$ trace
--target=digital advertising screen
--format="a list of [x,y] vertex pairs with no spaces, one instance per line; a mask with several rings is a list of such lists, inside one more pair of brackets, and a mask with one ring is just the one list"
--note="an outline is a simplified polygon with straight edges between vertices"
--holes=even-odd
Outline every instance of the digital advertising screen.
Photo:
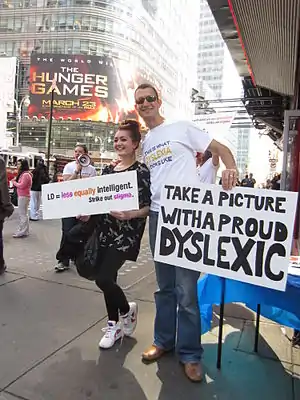
[[48,118],[50,113],[52,90],[54,86],[53,105],[53,115],[55,119],[63,118],[63,119],[100,121],[117,123],[124,118],[138,118],[134,106],[134,91],[140,83],[149,82],[160,88],[158,83],[144,71],[132,69],[128,63],[105,56],[72,55],[52,54],[33,54],[31,58],[30,75],[30,105],[28,109],[28,116],[40,118],[43,116]]

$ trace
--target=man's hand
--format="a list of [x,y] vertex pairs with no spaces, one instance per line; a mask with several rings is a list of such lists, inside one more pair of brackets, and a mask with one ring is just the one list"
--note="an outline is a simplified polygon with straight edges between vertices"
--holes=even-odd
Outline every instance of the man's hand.
[[219,155],[226,168],[222,173],[222,186],[224,190],[231,190],[235,186],[236,186],[238,174],[235,161],[232,153],[228,147],[213,139],[208,148],[211,153]]
[[80,173],[82,169],[82,166],[78,163],[80,162],[76,161],[76,167],[75,171],[78,173]]
[[83,222],[88,222],[90,218],[90,216],[84,216],[80,215],[75,218]]
[[117,211],[114,211],[110,212],[110,215],[117,219],[122,221],[125,220],[129,220],[135,218],[136,218],[136,216],[135,211],[125,211],[121,212]]
[[237,180],[237,170],[235,169],[226,169],[222,171],[222,186],[224,190],[230,190],[234,187],[236,186]]

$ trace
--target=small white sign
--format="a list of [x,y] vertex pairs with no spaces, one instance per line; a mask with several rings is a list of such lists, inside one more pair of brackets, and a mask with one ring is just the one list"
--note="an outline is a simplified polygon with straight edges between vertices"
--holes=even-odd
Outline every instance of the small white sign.
[[204,184],[199,187],[193,187],[173,184],[164,184],[162,192],[154,259],[159,262],[199,271],[256,285],[284,291],[286,286],[294,224],[294,220],[297,201],[297,193],[261,189],[243,188],[239,187],[229,191],[224,191],[221,186]]
[[290,259],[289,267],[288,272],[289,274],[297,276],[300,276],[300,257],[298,256],[291,256]]
[[43,185],[42,190],[43,219],[53,219],[83,215],[91,215],[107,213],[111,211],[122,211],[135,210],[139,209],[137,175],[136,171],[127,171],[127,172],[105,175],[97,177],[73,180]]

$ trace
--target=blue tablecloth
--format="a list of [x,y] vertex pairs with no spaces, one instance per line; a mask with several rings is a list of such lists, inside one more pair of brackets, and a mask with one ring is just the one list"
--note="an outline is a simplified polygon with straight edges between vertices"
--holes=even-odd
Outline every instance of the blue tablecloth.
[[202,328],[202,333],[208,332],[211,328],[212,314],[212,307],[214,304],[219,305],[221,301],[222,285],[222,280],[225,280],[225,303],[230,303],[234,302],[245,303],[247,307],[255,311],[257,310],[257,305],[261,303],[261,315],[278,323],[285,326],[300,330],[300,277],[288,275],[286,291],[282,292],[244,283],[234,280],[221,278],[213,275],[206,275],[198,280],[198,298],[200,309]]

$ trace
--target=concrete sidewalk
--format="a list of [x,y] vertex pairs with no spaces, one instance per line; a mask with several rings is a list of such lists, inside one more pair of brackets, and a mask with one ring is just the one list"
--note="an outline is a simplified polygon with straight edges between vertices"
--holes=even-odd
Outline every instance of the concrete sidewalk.
[[98,344],[106,319],[103,296],[92,283],[79,278],[73,270],[60,274],[53,273],[54,254],[59,238],[59,224],[45,221],[32,224],[32,235],[29,239],[13,241],[10,237],[15,222],[11,221],[6,227],[6,255],[9,269],[5,276],[0,278],[0,399],[51,400],[176,400],[187,399],[248,400],[252,399],[295,400],[300,398],[300,350],[292,349],[289,341],[282,333],[278,325],[262,318],[259,355],[253,354],[254,328],[254,314],[240,305],[234,304],[226,307],[226,321],[224,339],[222,370],[216,370],[217,342],[217,308],[211,332],[203,336],[205,380],[202,384],[193,384],[186,379],[175,355],[169,354],[156,363],[147,366],[141,362],[141,353],[152,341],[154,312],[153,291],[157,288],[146,237],[143,244],[142,253],[136,265],[128,263],[121,270],[120,283],[130,299],[135,299],[139,305],[139,323],[133,338],[125,338],[121,347],[118,343],[112,350],[99,351]]

